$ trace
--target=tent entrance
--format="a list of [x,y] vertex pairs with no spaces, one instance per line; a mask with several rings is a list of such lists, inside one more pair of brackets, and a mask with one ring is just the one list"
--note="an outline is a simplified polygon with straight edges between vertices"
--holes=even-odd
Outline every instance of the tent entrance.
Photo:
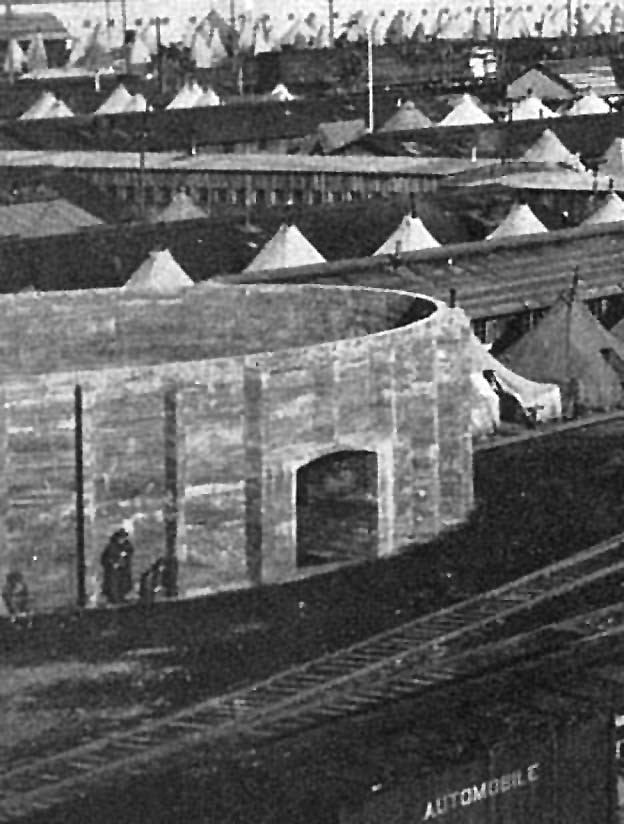
[[303,567],[311,565],[372,558],[377,555],[378,527],[378,506],[377,453],[367,451],[342,451],[326,455],[303,466],[297,471],[296,513],[297,567]]

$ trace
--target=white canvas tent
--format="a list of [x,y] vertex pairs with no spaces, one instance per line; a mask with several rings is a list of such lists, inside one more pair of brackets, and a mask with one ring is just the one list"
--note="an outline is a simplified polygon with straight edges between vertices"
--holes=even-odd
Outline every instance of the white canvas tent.
[[302,234],[296,226],[292,225],[282,224],[276,233],[261,250],[251,263],[245,268],[245,272],[285,268],[322,263],[326,263],[325,259],[316,249]]
[[172,295],[193,285],[193,281],[178,264],[168,250],[150,252],[148,257],[132,275],[122,289],[126,291],[155,293],[161,295]]
[[398,252],[416,251],[421,249],[439,247],[439,243],[429,232],[420,218],[409,213],[404,217],[399,226],[376,251],[374,255],[391,254]]

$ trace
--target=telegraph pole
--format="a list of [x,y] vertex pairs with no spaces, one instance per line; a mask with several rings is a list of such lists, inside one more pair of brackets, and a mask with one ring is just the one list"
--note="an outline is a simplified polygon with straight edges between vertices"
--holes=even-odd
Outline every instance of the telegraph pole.
[[335,34],[334,23],[334,4],[333,0],[328,0],[328,11],[329,19],[328,21],[329,25],[328,29],[329,33],[329,42],[331,47],[335,46],[334,45]]
[[373,33],[375,22],[373,22],[368,28],[367,32],[368,36],[367,40],[368,70],[368,89],[369,93],[368,97],[369,107],[369,132],[372,133],[374,129],[374,95],[373,90],[374,86],[373,69]]

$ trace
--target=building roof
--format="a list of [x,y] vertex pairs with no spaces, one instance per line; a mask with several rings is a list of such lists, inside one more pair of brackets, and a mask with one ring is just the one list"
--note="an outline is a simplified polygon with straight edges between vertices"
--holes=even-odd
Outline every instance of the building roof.
[[184,191],[175,193],[169,205],[159,212],[152,222],[167,222],[205,218],[207,215],[200,207],[196,205],[188,193]]
[[123,287],[125,290],[156,293],[160,295],[177,294],[180,290],[193,285],[193,281],[178,264],[168,250],[152,251],[147,258],[131,276]]
[[41,31],[44,41],[59,40],[63,41],[71,39],[70,33],[57,17],[48,12],[16,12],[14,8],[10,16],[4,15],[0,16],[0,41],[7,42],[11,37],[19,41],[31,40],[37,31]]
[[545,61],[540,65],[552,76],[558,78],[576,92],[584,92],[589,86],[601,97],[622,94],[622,90],[615,75],[613,65],[609,57],[578,57],[565,60]]
[[361,137],[368,131],[364,119],[360,118],[355,120],[341,121],[319,124],[317,131],[318,137],[318,143],[323,154],[330,154],[346,147]]
[[411,214],[409,214],[404,217],[399,226],[375,252],[376,255],[383,254],[392,254],[398,251],[403,252],[412,251],[440,246],[438,242],[427,229],[420,218]]
[[491,124],[492,120],[477,104],[470,95],[464,94],[458,104],[452,110],[438,125],[442,127],[461,126],[479,124]]
[[548,231],[544,225],[535,215],[528,204],[514,204],[504,221],[488,236],[487,240],[498,239],[507,236],[534,234]]
[[297,227],[293,225],[282,224],[277,232],[245,269],[246,272],[286,268],[290,266],[301,266],[324,263],[325,259],[301,233]]
[[[145,170],[154,170],[224,172],[230,171],[245,172],[283,172],[359,174],[418,175],[444,176],[468,169],[491,165],[491,159],[472,160],[459,157],[399,157],[343,155],[325,156],[321,155],[279,154],[259,153],[182,155],[178,152],[145,152]],[[0,150],[0,168],[52,166],[59,169],[137,169],[137,154],[132,152],[54,151]]]
[[610,192],[607,196],[593,213],[583,221],[583,225],[589,225],[599,223],[612,223],[618,221],[624,221],[624,201],[614,192]]
[[170,102],[167,106],[167,109],[175,109],[192,108],[203,95],[203,89],[195,80],[193,83],[184,85]]
[[621,403],[624,395],[618,374],[609,364],[603,354],[604,350],[612,350],[624,363],[624,343],[606,330],[579,298],[563,295],[554,304],[546,316],[501,355],[500,360],[521,375],[532,380],[559,384],[563,391],[568,391],[571,378],[578,382],[578,400],[588,409],[608,409]]
[[540,66],[534,66],[523,73],[507,86],[506,95],[508,99],[515,100],[524,98],[532,91],[540,100],[570,100],[574,98],[575,91],[569,85],[555,74],[553,75]]
[[38,237],[66,233],[80,228],[101,225],[103,221],[91,214],[63,199],[54,199],[49,201],[31,202],[0,206],[0,236]]
[[579,167],[580,162],[577,156],[570,152],[557,136],[551,129],[545,129],[537,141],[524,152],[520,159],[528,162],[532,162],[556,164],[564,164],[575,168]]
[[418,109],[413,101],[409,100],[404,103],[382,126],[379,130],[381,132],[389,132],[432,127],[432,121],[419,109]]

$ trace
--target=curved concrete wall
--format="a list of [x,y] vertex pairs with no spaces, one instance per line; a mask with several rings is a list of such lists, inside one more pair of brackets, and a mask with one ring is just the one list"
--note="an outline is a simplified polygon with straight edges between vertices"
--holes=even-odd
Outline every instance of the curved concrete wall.
[[469,407],[468,320],[462,312],[410,294],[358,288],[306,286],[196,287],[172,300],[105,292],[13,296],[0,301],[4,409],[0,437],[3,548],[0,558],[0,576],[9,568],[21,568],[40,608],[72,602],[75,597],[74,386],[82,388],[86,524],[87,586],[94,601],[99,587],[99,556],[110,534],[123,523],[131,525],[135,547],[135,578],[168,549],[179,555],[181,594],[286,580],[296,574],[296,481],[298,469],[323,455],[346,450],[363,450],[377,453],[378,556],[392,555],[411,542],[422,542],[465,517],[472,504],[472,462]]

